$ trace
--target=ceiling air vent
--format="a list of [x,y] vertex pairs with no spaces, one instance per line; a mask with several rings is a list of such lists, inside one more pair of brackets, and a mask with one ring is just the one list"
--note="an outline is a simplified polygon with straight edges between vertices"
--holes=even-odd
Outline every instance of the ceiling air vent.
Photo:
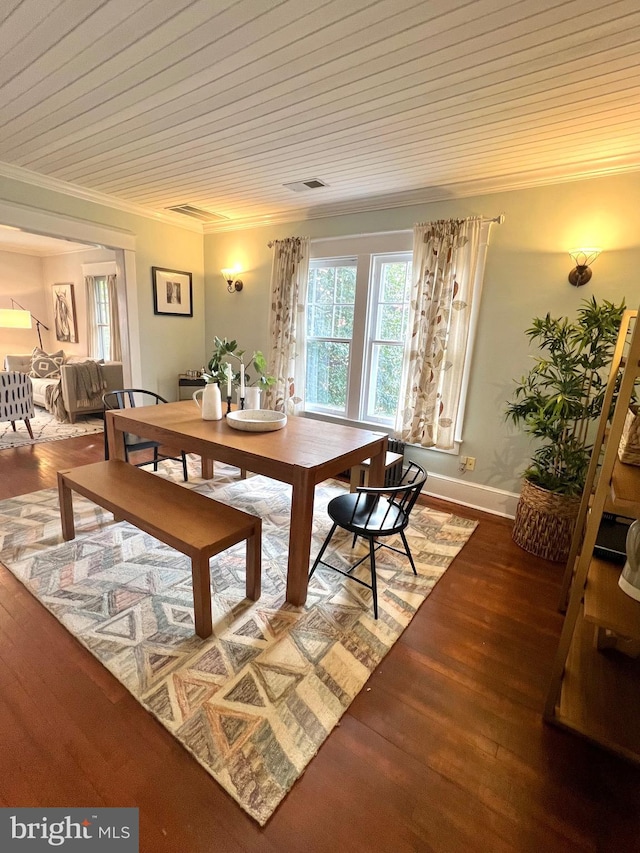
[[202,222],[213,222],[227,220],[229,217],[210,212],[193,206],[188,204],[183,204],[166,208],[168,210],[179,213],[198,220]]
[[287,188],[294,192],[304,192],[309,190],[313,190],[328,186],[324,181],[316,178],[308,179],[307,180],[282,184]]

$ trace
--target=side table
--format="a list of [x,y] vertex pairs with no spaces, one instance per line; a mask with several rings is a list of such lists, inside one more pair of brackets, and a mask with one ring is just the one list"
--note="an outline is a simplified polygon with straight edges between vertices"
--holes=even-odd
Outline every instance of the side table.
[[178,392],[177,397],[178,401],[190,399],[197,388],[203,387],[206,383],[202,377],[196,377],[188,376],[185,374],[178,374]]

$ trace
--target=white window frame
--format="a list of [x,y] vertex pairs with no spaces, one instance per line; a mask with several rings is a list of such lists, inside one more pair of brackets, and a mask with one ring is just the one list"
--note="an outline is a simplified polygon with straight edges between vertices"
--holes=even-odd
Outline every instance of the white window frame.
[[[109,261],[90,263],[81,265],[82,273],[83,277],[90,276],[97,278],[105,278],[110,275],[117,275],[117,267],[115,262]],[[87,306],[87,311],[92,311],[93,320],[96,324],[97,336],[100,341],[100,352],[98,357],[108,360],[103,350],[104,340],[99,328],[102,324],[98,323],[97,305]],[[108,322],[107,326],[110,330],[110,325]],[[111,357],[111,352],[109,352],[109,360]]]
[[[394,427],[370,421],[361,420],[356,416],[358,411],[362,384],[363,360],[367,329],[369,322],[369,301],[368,296],[372,255],[395,255],[403,253],[412,253],[413,241],[413,232],[404,230],[393,232],[382,232],[345,237],[312,239],[310,247],[310,260],[349,261],[355,258],[357,262],[356,295],[352,341],[359,341],[360,345],[352,346],[347,393],[347,417],[339,416],[327,411],[305,409],[305,416],[321,420],[329,420],[347,425],[374,428],[379,431],[393,433]],[[353,383],[353,377],[358,377],[358,383]]]
[[[321,260],[357,259],[356,300],[353,339],[359,333],[364,341],[364,334],[359,326],[365,323],[365,332],[369,322],[369,309],[370,301],[368,295],[372,256],[379,256],[413,252],[413,230],[404,230],[337,237],[312,239],[310,246],[310,261]],[[456,418],[456,429],[453,449],[427,448],[431,452],[459,455],[463,429],[464,418],[480,304],[491,221],[489,219],[482,227],[479,256],[472,290],[474,294],[458,410]],[[393,427],[371,421],[364,421],[350,417],[341,417],[330,413],[305,409],[305,416],[321,420],[329,420],[347,425],[371,428],[391,434],[395,431]],[[361,382],[357,390],[348,385],[347,400],[347,413],[351,411],[349,401],[351,394],[355,394],[358,400],[362,383],[362,357],[360,357],[359,374]],[[358,366],[354,363],[349,372],[351,377]],[[359,352],[364,353],[364,345]],[[360,286],[363,279],[365,286]]]
[[[372,289],[371,296],[367,298],[367,308],[366,329],[363,350],[363,364],[360,373],[360,391],[358,403],[366,414],[365,418],[366,422],[392,430],[393,424],[389,424],[387,419],[368,414],[370,399],[370,392],[375,383],[368,380],[373,370],[373,358],[374,347],[379,344],[390,344],[404,350],[407,341],[396,341],[378,338],[375,335],[380,308],[380,297],[382,282],[382,271],[385,264],[397,262],[412,263],[412,252],[405,252],[375,253],[370,256],[369,271],[369,283]],[[402,366],[398,378],[398,385],[400,390],[402,375]]]

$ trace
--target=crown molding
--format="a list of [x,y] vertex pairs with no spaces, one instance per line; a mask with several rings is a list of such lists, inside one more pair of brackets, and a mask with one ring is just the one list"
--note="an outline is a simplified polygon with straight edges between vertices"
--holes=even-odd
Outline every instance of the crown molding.
[[94,190],[89,189],[55,178],[51,177],[14,165],[0,162],[0,177],[16,180],[25,183],[44,189],[64,194],[85,201],[91,202],[114,209],[168,224],[201,234],[203,233],[202,223],[195,221],[191,222],[178,215],[155,211],[143,206]]
[[315,207],[302,207],[272,214],[237,218],[215,223],[190,222],[177,215],[159,211],[51,177],[17,166],[0,162],[0,177],[12,179],[156,221],[162,222],[201,234],[216,234],[339,216],[372,212],[398,207],[420,205],[481,195],[500,193],[640,171],[637,155],[624,158],[607,158],[586,165],[578,163],[570,169],[559,167],[452,183],[377,196],[363,197]]
[[203,230],[205,234],[222,233],[293,222],[314,220],[337,216],[378,211],[398,207],[418,205],[482,195],[486,195],[591,179],[640,171],[640,163],[636,157],[620,161],[602,160],[583,168],[576,168],[570,172],[558,167],[516,174],[485,178],[372,197],[365,197],[312,208],[301,208],[271,215],[233,219],[219,223],[206,223]]

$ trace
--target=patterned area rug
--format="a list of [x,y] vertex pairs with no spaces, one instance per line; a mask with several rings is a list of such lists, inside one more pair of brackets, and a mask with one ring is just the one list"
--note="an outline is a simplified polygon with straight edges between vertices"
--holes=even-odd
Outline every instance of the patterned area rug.
[[37,406],[35,416],[30,422],[34,436],[33,441],[29,436],[27,429],[23,421],[16,421],[16,431],[14,432],[9,422],[0,422],[0,450],[75,437],[80,435],[103,432],[103,422],[101,417],[89,415],[80,417],[75,424],[57,422],[51,413]]
[[[62,542],[56,490],[45,490],[0,502],[0,560],[119,681],[179,740],[226,791],[262,826],[269,818],[472,533],[477,523],[416,505],[408,535],[418,572],[415,578],[406,559],[383,548],[378,565],[380,619],[373,620],[370,591],[332,571],[320,568],[311,580],[307,604],[299,609],[284,602],[290,510],[290,487],[258,475],[237,482],[235,469],[217,466],[214,483],[193,479],[186,485],[263,518],[263,579],[261,600],[252,603],[244,598],[244,542],[211,560],[214,635],[205,641],[194,635],[189,559],[126,523],[113,523],[111,515],[74,494],[77,539],[68,543]],[[347,487],[332,480],[316,488],[313,555],[328,532],[327,502]],[[352,560],[364,552],[344,538],[344,551]],[[163,474],[179,482],[179,469],[166,465]]]

